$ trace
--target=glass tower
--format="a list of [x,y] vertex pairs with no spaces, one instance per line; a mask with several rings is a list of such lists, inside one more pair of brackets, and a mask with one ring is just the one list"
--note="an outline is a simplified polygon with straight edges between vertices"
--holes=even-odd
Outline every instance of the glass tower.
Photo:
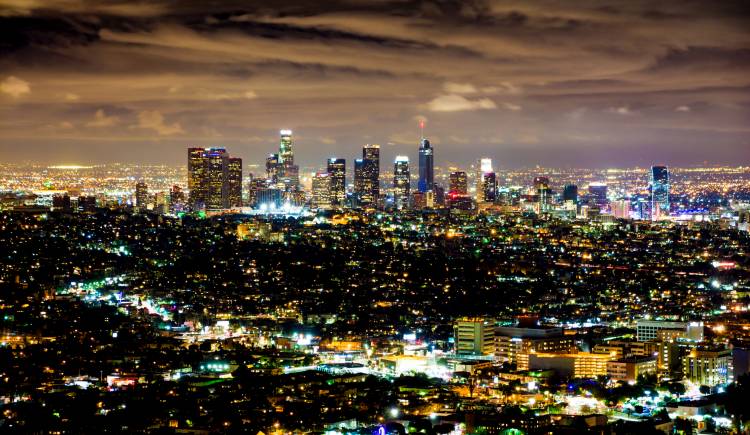
[[418,192],[425,192],[433,190],[434,186],[434,150],[430,143],[426,138],[422,138],[419,147],[419,169]]
[[670,185],[668,168],[665,166],[652,166],[651,171],[650,183],[652,219],[657,220],[662,217],[669,215],[670,210],[669,195]]

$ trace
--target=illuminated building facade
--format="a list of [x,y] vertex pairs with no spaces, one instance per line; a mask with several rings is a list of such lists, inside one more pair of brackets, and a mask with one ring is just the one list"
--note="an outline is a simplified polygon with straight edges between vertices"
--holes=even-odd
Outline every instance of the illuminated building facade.
[[240,158],[230,157],[227,162],[227,178],[228,200],[228,207],[232,208],[237,207],[242,207],[243,203],[242,188],[243,173],[242,172],[242,159]]
[[141,181],[136,184],[135,191],[135,200],[136,198],[135,204],[137,208],[141,210],[146,210],[148,203],[148,196],[149,198],[148,189],[146,183]]
[[188,148],[188,184],[190,191],[190,205],[193,210],[205,209],[210,210],[220,210],[241,205],[242,191],[242,160],[237,158],[231,158],[225,148]]
[[434,189],[434,150],[428,139],[422,138],[420,142],[419,151],[419,168],[418,191],[423,193]]
[[379,171],[380,149],[379,145],[375,144],[368,144],[363,147],[363,158],[355,160],[354,173],[354,192],[360,205],[370,205],[376,203],[380,195],[379,186]]
[[669,171],[666,166],[652,166],[650,174],[651,207],[653,220],[658,220],[663,217],[669,216],[670,210],[669,191],[670,193],[670,182]]
[[683,374],[687,380],[698,385],[705,385],[710,386],[725,385],[733,381],[734,377],[733,358],[731,349],[709,349],[697,348],[691,350],[683,359]]
[[408,208],[410,195],[410,177],[409,160],[408,156],[397,156],[395,160],[394,167],[393,185],[394,189],[394,204],[397,209],[401,209]]
[[346,200],[346,161],[342,158],[330,158],[327,162],[327,169],[330,179],[330,191],[331,203],[332,205],[343,206]]
[[332,178],[328,172],[317,172],[312,180],[312,199],[311,204],[313,208],[324,209],[328,208],[332,205],[331,182]]
[[465,318],[457,321],[454,325],[456,353],[462,355],[491,355],[495,353],[495,324],[487,319],[477,318]]

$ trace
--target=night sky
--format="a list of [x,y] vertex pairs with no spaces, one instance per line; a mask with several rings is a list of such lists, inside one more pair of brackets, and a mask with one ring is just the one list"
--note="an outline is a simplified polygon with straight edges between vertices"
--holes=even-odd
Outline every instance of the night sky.
[[224,146],[250,163],[259,163],[278,146],[278,129],[294,128],[298,161],[304,166],[322,165],[324,158],[334,155],[351,159],[359,155],[363,143],[381,143],[385,161],[400,153],[416,156],[420,119],[426,119],[426,134],[436,146],[436,163],[467,165],[482,156],[492,157],[497,167],[544,166],[604,167],[653,164],[688,165],[707,163],[750,164],[750,3],[746,1],[386,1],[170,1],[0,0],[0,161],[59,163],[131,162],[184,164],[186,146]]

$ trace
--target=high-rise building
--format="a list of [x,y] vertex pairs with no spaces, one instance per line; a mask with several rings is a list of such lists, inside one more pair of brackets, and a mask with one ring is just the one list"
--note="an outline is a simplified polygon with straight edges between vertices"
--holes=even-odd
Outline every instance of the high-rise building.
[[484,191],[483,192],[483,202],[488,203],[494,203],[497,198],[497,178],[495,172],[489,172],[483,174],[483,179],[482,183]]
[[136,207],[141,210],[145,210],[147,208],[149,195],[148,190],[147,184],[142,181],[137,183],[136,184],[135,191]]
[[277,168],[277,172],[276,187],[283,192],[284,201],[297,204],[300,198],[299,179],[299,167],[294,162],[292,130],[284,129],[280,131],[280,141]]
[[331,184],[332,178],[328,172],[317,172],[312,179],[312,199],[311,204],[313,208],[324,209],[328,208],[332,205]]
[[481,158],[478,163],[479,169],[476,176],[476,187],[475,198],[477,203],[481,203],[485,202],[485,174],[493,173],[492,164],[492,160],[489,158]]
[[354,196],[356,199],[357,203],[363,203],[362,198],[365,194],[365,177],[364,173],[365,169],[365,162],[363,158],[359,158],[354,160]]
[[535,193],[538,199],[539,207],[539,211],[548,211],[551,200],[550,195],[551,197],[550,181],[548,177],[543,176],[539,176],[534,178],[534,185]]
[[[195,210],[201,209],[218,210],[241,205],[242,191],[241,181],[242,177],[242,164],[241,159],[232,159],[224,148],[188,148],[188,185],[190,189],[190,207]],[[230,192],[234,200],[230,199]]]
[[669,215],[670,209],[669,195],[670,187],[669,172],[667,166],[652,166],[651,171],[650,183],[652,219],[656,220]]
[[410,193],[410,177],[409,160],[408,156],[397,156],[394,165],[394,176],[393,180],[394,194],[394,204],[397,209],[401,209],[408,208]]
[[191,207],[195,209],[200,209],[205,207],[208,189],[207,178],[206,148],[188,148],[188,179],[189,201]]
[[268,180],[264,178],[253,178],[249,181],[247,191],[248,191],[247,200],[247,205],[250,207],[257,208],[259,204],[258,197],[258,193],[260,190],[267,189],[269,184]]
[[208,181],[208,190],[206,200],[206,209],[211,210],[219,210],[228,208],[228,187],[227,183],[228,173],[228,168],[227,168],[229,156],[225,148],[209,148],[206,152],[207,163],[208,167],[207,175]]
[[590,197],[592,205],[597,207],[600,209],[606,207],[608,202],[607,198],[608,192],[608,187],[606,183],[598,182],[593,182],[588,185],[588,193]]
[[329,158],[327,162],[327,171],[330,177],[331,204],[339,206],[343,206],[346,200],[346,166],[345,159],[341,158]]
[[425,192],[433,190],[434,186],[434,150],[429,141],[429,140],[423,137],[420,142],[419,151],[419,168],[418,191],[421,192]]
[[278,182],[279,164],[279,154],[270,154],[266,159],[266,177],[269,183],[274,185]]
[[242,188],[242,181],[243,177],[242,168],[242,158],[229,157],[227,165],[227,173],[228,195],[229,207],[242,207],[243,203]]
[[452,172],[449,177],[450,182],[449,187],[449,195],[451,196],[468,195],[468,181],[466,172],[458,171],[456,172]]
[[280,132],[280,143],[278,159],[279,157],[279,163],[286,165],[293,165],[294,163],[293,143],[292,138],[292,130],[286,129],[282,129]]
[[615,218],[622,219],[630,219],[631,204],[630,200],[622,199],[612,202],[611,207],[612,214]]
[[572,201],[570,202],[577,203],[578,201],[578,186],[573,184],[569,184],[564,186],[562,197],[563,202]]
[[[370,205],[376,203],[380,194],[379,185],[379,165],[380,149],[379,145],[373,144],[368,144],[363,147],[363,157],[355,162],[355,193],[358,197],[358,201],[363,205]],[[357,168],[359,164],[359,176]]]

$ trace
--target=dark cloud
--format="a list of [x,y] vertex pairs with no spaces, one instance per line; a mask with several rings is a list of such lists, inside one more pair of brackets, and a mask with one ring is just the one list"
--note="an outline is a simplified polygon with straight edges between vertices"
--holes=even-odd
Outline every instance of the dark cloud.
[[156,0],[147,2],[88,0],[0,0],[0,159],[182,161],[185,145],[226,145],[251,162],[258,161],[275,146],[275,131],[283,127],[295,128],[301,160],[314,167],[329,153],[352,158],[364,142],[394,143],[384,153],[416,153],[415,119],[426,116],[438,159],[465,164],[484,154],[506,165],[647,164],[649,159],[680,164],[708,160],[749,163],[750,75],[750,37],[747,2],[652,1],[419,1],[415,0],[245,1]]

